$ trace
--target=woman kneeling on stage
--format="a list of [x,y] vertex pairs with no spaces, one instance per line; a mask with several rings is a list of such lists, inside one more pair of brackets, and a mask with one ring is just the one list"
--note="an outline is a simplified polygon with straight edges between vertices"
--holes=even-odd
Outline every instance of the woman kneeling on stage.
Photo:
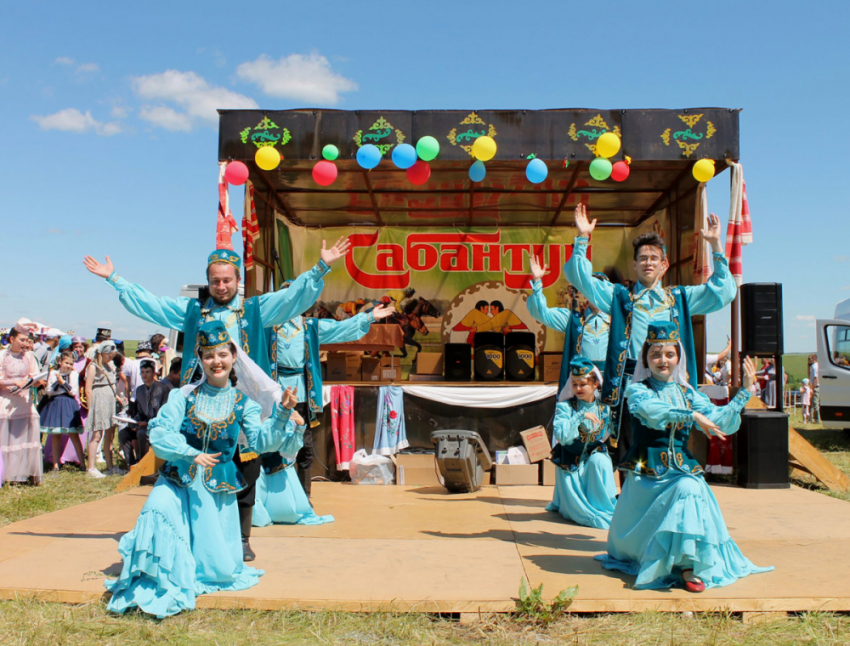
[[575,355],[570,363],[570,375],[556,405],[554,424],[554,436],[557,443],[553,450],[553,461],[558,467],[553,499],[546,509],[559,513],[566,519],[581,525],[601,529],[608,529],[615,509],[616,495],[612,462],[605,443],[610,434],[610,408],[599,400],[598,395],[602,380],[599,370],[587,358]]
[[161,618],[195,607],[196,595],[219,591],[237,591],[255,586],[264,571],[244,565],[236,494],[244,485],[234,459],[242,433],[255,452],[279,450],[292,458],[302,444],[303,423],[291,410],[298,400],[289,388],[264,423],[261,419],[262,406],[234,387],[236,371],[242,376],[252,371],[246,354],[237,351],[221,321],[203,323],[198,334],[198,353],[205,373],[200,381],[172,392],[156,418],[149,423],[149,439],[156,455],[166,461],[133,530],[120,539],[119,549],[124,564],[119,578],[105,583],[112,596],[107,608],[119,613],[136,606],[145,612]]
[[745,557],[730,536],[716,499],[704,480],[703,469],[687,448],[690,431],[694,426],[707,435],[723,438],[737,431],[740,425],[740,413],[750,396],[749,387],[755,378],[755,369],[749,357],[744,360],[743,387],[727,406],[717,407],[705,396],[688,385],[685,369],[686,363],[676,324],[672,322],[657,322],[649,325],[639,364],[625,395],[632,416],[633,444],[619,469],[627,474],[611,524],[607,544],[608,554],[596,556],[606,569],[617,570],[636,576],[635,589],[657,589],[683,585],[689,592],[700,592],[707,588],[726,586],[750,574],[771,571],[773,567],[757,567]]

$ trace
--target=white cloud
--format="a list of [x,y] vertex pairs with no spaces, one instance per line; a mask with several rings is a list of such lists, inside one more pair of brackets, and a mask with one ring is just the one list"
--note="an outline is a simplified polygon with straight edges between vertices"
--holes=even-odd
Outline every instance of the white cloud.
[[57,57],[54,62],[58,64],[65,65],[72,65],[76,62],[74,60],[68,57]]
[[87,64],[82,64],[77,67],[76,72],[80,73],[89,72],[95,72],[99,71],[99,65],[95,63],[85,63]]
[[327,58],[317,53],[307,55],[293,54],[276,61],[264,55],[253,61],[240,64],[237,68],[237,76],[244,81],[254,83],[268,96],[297,100],[319,104],[335,104],[339,101],[341,93],[358,90],[356,83],[333,71]]
[[153,124],[171,130],[190,130],[198,121],[207,125],[216,125],[218,121],[217,109],[255,109],[259,107],[253,99],[225,88],[210,85],[204,78],[193,72],[183,72],[176,70],[168,70],[162,73],[132,78],[132,87],[137,96],[147,101],[158,101],[175,104],[182,112],[172,107],[164,105],[145,105],[139,112],[139,116]]
[[850,291],[850,285],[848,285],[841,288],[841,291]]
[[106,123],[100,122],[93,118],[89,110],[84,113],[75,108],[67,108],[53,114],[41,116],[35,115],[29,117],[37,123],[42,130],[56,130],[70,132],[83,133],[93,131],[100,135],[111,136],[121,132],[121,125],[117,122],[110,122]]
[[837,262],[846,262],[850,261],[850,256],[846,255],[840,255],[833,257],[833,260]]
[[796,315],[794,320],[801,321],[813,321],[817,318],[813,315]]
[[62,56],[64,57],[57,57],[53,62],[57,64],[67,66],[76,66],[75,73],[81,73],[95,72],[99,71],[99,65],[96,63],[84,63],[77,65],[77,62],[72,58]]
[[129,107],[122,105],[114,105],[111,110],[110,114],[113,118],[120,119],[127,117],[131,111]]

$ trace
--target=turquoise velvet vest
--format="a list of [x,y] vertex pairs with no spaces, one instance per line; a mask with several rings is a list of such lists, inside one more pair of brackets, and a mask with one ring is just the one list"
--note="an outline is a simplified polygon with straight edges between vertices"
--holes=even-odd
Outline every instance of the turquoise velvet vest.
[[[248,398],[242,392],[237,390],[235,396],[234,409],[226,420],[209,425],[200,420],[195,413],[196,390],[187,397],[187,411],[180,429],[190,447],[206,453],[221,453],[215,466],[203,468],[203,486],[212,493],[236,493],[244,488],[244,481],[239,470],[233,460],[238,444],[244,410],[244,405]],[[180,487],[187,487],[191,485],[201,467],[193,462],[185,460],[167,461],[160,469],[161,474]]]
[[[689,422],[685,423],[671,424],[664,430],[657,430],[646,427],[637,416],[632,415],[632,445],[618,468],[624,471],[631,471],[638,475],[658,479],[662,478],[672,470],[698,475],[705,471],[688,449],[690,431],[693,424]],[[686,387],[679,385],[682,390],[688,409],[692,409],[692,404]],[[650,380],[644,380],[644,384],[651,389]]]
[[[579,437],[568,445],[556,444],[552,451],[552,462],[562,469],[569,471],[574,471],[594,453],[599,452],[608,454],[608,449],[605,440],[608,434],[607,430],[610,423],[609,407],[602,406],[600,410],[602,426],[598,429],[590,433],[580,426],[579,431]],[[569,405],[577,411],[577,402],[575,397],[569,400]]]

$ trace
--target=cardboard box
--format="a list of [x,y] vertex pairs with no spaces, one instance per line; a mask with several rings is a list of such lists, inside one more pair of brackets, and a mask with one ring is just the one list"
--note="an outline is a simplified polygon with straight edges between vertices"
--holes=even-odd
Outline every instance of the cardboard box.
[[395,458],[397,466],[397,485],[443,485],[434,454],[397,454]]
[[444,368],[444,354],[441,352],[429,353],[431,352],[418,352],[416,358],[416,374],[421,375],[442,375]]
[[498,464],[493,467],[495,478],[495,483],[497,486],[510,485],[538,485],[540,476],[540,468],[538,464],[522,465],[510,465]]
[[534,463],[549,457],[552,451],[550,440],[544,426],[538,426],[521,432],[520,435],[529,457],[529,462]]
[[540,476],[542,485],[547,486],[554,486],[558,467],[550,460],[547,459],[540,462]]
[[328,381],[361,381],[361,374],[360,357],[358,354],[348,353],[329,352],[327,364],[327,377]]
[[387,356],[388,357],[382,357],[381,362],[381,381],[391,381],[398,380],[401,374],[400,359]]
[[374,357],[363,357],[361,361],[361,369],[362,381],[366,382],[373,381],[381,381],[381,362],[380,358]]
[[548,383],[559,381],[562,361],[562,353],[544,353],[540,355],[539,366],[539,376],[541,381]]

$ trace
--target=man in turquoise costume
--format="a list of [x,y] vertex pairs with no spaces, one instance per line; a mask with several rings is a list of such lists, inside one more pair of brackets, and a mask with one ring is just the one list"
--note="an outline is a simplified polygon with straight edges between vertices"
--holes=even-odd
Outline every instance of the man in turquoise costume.
[[[392,304],[386,304],[358,314],[343,321],[309,318],[298,316],[272,328],[270,338],[270,352],[271,376],[280,384],[282,389],[291,388],[296,392],[299,402],[296,408],[301,416],[309,423],[304,438],[304,445],[299,452],[296,460],[299,478],[308,498],[311,493],[311,467],[313,459],[313,448],[311,427],[317,425],[316,414],[322,411],[322,385],[319,345],[355,341],[366,335],[374,321],[390,317],[396,311]],[[263,456],[264,467],[267,473],[273,473],[282,467],[279,452]]]
[[[266,374],[270,374],[269,328],[282,324],[312,307],[324,287],[323,276],[330,271],[330,265],[344,256],[350,246],[348,239],[342,237],[329,249],[323,241],[319,262],[294,280],[288,289],[246,298],[238,296],[242,259],[231,249],[217,249],[209,255],[206,272],[210,297],[203,302],[199,299],[159,297],[118,275],[108,255],[104,264],[89,256],[84,257],[84,264],[90,272],[104,279],[118,291],[121,304],[131,313],[153,324],[184,332],[183,357],[192,359],[184,362],[181,381],[186,384],[195,372],[199,329],[201,325],[214,320],[221,321],[230,336]],[[255,556],[249,545],[252,509],[255,497],[255,485],[262,465],[258,454],[247,452],[238,455],[240,470],[247,486],[238,494],[238,501],[245,559],[253,560]]]
[[622,458],[631,446],[630,422],[627,408],[623,407],[623,394],[634,371],[650,322],[670,321],[676,324],[687,360],[688,382],[696,388],[698,381],[691,317],[717,311],[733,302],[737,289],[723,252],[720,220],[715,214],[710,214],[708,226],[701,231],[703,239],[711,245],[713,253],[713,274],[704,285],[663,287],[662,280],[669,266],[663,238],[656,232],[643,233],[633,240],[634,269],[638,280],[631,289],[595,278],[591,263],[587,258],[588,243],[597,221],[589,221],[584,204],[578,204],[575,210],[575,220],[578,231],[571,257],[564,267],[565,276],[594,306],[610,316],[609,338],[603,380],[602,401],[611,407],[619,424],[619,453]]
[[[600,372],[604,372],[609,333],[610,316],[588,302],[585,307],[576,309],[549,307],[542,289],[542,279],[548,268],[532,256],[530,260],[530,267],[532,275],[532,293],[528,298],[526,304],[531,317],[550,328],[565,335],[558,393],[562,391],[570,374],[570,364],[574,356],[581,356],[589,359]],[[607,275],[597,272],[594,277],[608,282]]]

